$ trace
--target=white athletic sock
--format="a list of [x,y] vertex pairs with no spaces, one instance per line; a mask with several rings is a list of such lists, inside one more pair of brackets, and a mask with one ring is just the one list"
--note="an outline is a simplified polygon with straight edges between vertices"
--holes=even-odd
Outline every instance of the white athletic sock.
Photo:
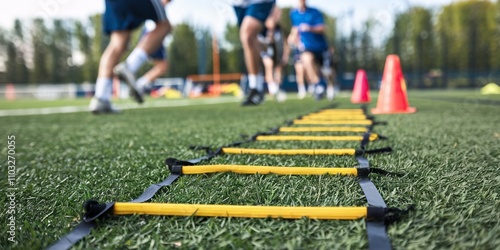
[[95,93],[94,97],[95,96],[98,99],[105,101],[109,101],[111,99],[112,93],[112,78],[98,78],[96,82]]
[[298,93],[305,94],[306,93],[306,89],[305,85],[298,85]]
[[258,83],[257,75],[251,74],[248,75],[249,87],[251,89],[257,89],[257,81]]
[[308,87],[308,92],[309,94],[313,94],[315,89],[315,85],[311,84],[309,84]]
[[126,60],[126,63],[128,68],[131,72],[135,74],[142,65],[147,61],[148,57],[147,53],[142,49],[140,48],[135,48],[131,53]]
[[263,75],[262,74],[258,74],[257,77],[257,89],[259,92],[263,92],[264,90],[264,84],[265,80]]
[[275,95],[279,90],[279,85],[274,82],[270,82],[272,83],[268,83],[268,88],[269,92],[271,95]]
[[335,91],[333,86],[332,85],[328,85],[326,94],[327,92],[327,97],[330,98],[334,98],[335,94]]

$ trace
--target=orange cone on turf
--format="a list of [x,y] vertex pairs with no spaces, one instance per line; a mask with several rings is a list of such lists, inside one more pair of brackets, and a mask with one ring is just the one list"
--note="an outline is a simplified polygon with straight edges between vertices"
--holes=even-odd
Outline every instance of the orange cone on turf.
[[361,69],[357,71],[354,87],[353,92],[351,98],[351,102],[354,104],[359,104],[370,103],[371,101],[369,90],[369,84],[367,79],[367,75],[365,70]]
[[378,98],[377,107],[371,110],[373,114],[387,114],[410,113],[416,112],[416,108],[409,107],[409,103],[407,98],[406,85],[402,71],[399,57],[396,55],[389,55],[387,58],[380,90]]

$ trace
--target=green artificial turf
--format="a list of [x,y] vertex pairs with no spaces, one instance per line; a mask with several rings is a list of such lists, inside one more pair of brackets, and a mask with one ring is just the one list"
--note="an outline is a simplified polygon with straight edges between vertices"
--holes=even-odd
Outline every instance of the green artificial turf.
[[[203,151],[189,150],[190,144],[218,147],[241,139],[240,134],[249,135],[275,127],[299,115],[307,114],[327,105],[327,101],[319,102],[309,100],[292,100],[279,104],[269,101],[260,107],[242,108],[236,103],[199,106],[129,110],[114,116],[94,116],[87,113],[59,114],[39,116],[0,117],[3,166],[7,166],[7,135],[16,135],[16,189],[16,244],[9,243],[5,229],[0,237],[0,249],[39,249],[49,246],[77,225],[84,200],[96,199],[102,202],[128,201],[137,197],[151,184],[162,181],[169,174],[163,162],[165,158],[191,159],[204,155]],[[426,99],[426,92],[410,92],[410,104],[418,108],[418,113],[410,115],[377,115],[377,120],[388,121],[388,125],[375,127],[375,132],[390,137],[388,141],[371,142],[370,148],[392,146],[394,153],[368,156],[372,166],[406,174],[402,177],[372,175],[372,179],[389,206],[405,208],[413,203],[417,209],[388,228],[395,249],[496,249],[500,244],[500,125],[499,106],[461,103]],[[336,221],[174,217],[154,216],[113,216],[101,223],[90,235],[76,245],[73,249],[169,249],[173,248],[228,249],[359,249],[368,247],[364,221]],[[153,202],[289,206],[366,206],[366,200],[355,178],[335,176],[285,176],[263,175],[212,174],[183,176],[173,186],[163,189],[153,198]],[[352,156],[276,156],[222,155],[207,163],[285,166],[352,167],[357,164]],[[344,142],[257,142],[241,146],[248,148],[330,148],[355,147],[358,143]],[[1,224],[7,225],[7,195],[2,195]],[[4,194],[7,190],[7,167],[1,167],[0,187]],[[463,91],[432,93],[437,96],[456,96],[466,98]],[[346,97],[336,100],[340,108],[355,108]],[[318,133],[323,136],[336,133]]]

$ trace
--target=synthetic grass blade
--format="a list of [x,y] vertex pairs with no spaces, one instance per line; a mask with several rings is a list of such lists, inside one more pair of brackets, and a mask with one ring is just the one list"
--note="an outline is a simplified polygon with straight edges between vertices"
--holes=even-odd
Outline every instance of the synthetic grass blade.
[[266,155],[355,155],[357,150],[353,149],[296,149],[292,150],[276,149],[257,149],[235,148],[222,148],[222,153],[227,154],[234,154],[238,155],[243,154]]
[[[362,136],[259,136],[255,139],[258,141],[361,141],[365,138]],[[379,138],[377,134],[371,134],[368,139],[371,141],[377,140]]]
[[221,205],[182,204],[142,203],[115,203],[113,210],[113,214],[118,215],[127,215],[138,214],[168,216],[176,216],[223,217],[254,218],[272,218],[295,219],[300,219],[306,217],[311,219],[330,220],[355,220],[368,217],[368,207],[282,207],[260,206],[243,206]]

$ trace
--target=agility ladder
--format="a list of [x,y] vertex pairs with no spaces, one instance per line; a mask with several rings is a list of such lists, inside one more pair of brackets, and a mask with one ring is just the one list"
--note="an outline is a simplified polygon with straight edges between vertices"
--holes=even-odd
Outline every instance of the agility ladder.
[[[48,249],[68,249],[79,240],[89,234],[91,229],[96,226],[95,220],[107,214],[119,215],[138,214],[173,216],[233,217],[250,218],[270,218],[298,219],[304,217],[323,220],[352,220],[365,218],[367,222],[367,230],[370,249],[391,249],[390,242],[387,236],[385,223],[388,219],[392,220],[409,211],[388,208],[380,194],[367,175],[373,171],[380,174],[391,174],[385,171],[377,169],[370,169],[368,160],[361,155],[365,154],[391,151],[387,149],[375,150],[371,152],[365,150],[367,143],[384,137],[370,133],[374,125],[373,118],[366,116],[364,109],[358,110],[325,110],[306,116],[299,117],[293,124],[323,125],[369,125],[369,127],[281,127],[269,133],[258,133],[245,142],[238,142],[231,145],[240,145],[247,142],[277,140],[361,141],[361,150],[351,149],[334,149],[320,150],[316,149],[302,150],[263,150],[222,147],[215,151],[209,152],[207,156],[188,161],[181,161],[171,158],[166,160],[171,173],[163,182],[151,185],[140,197],[129,202],[121,202],[101,204],[94,201],[89,201],[84,205],[86,212],[81,223],[71,232]],[[285,207],[182,204],[142,203],[152,198],[162,187],[169,186],[182,175],[219,173],[228,172],[243,174],[309,175],[344,175],[357,176],[369,205],[368,207]],[[314,155],[349,155],[356,156],[359,163],[359,168],[327,168],[293,167],[247,166],[237,165],[204,165],[192,166],[202,161],[208,160],[220,154],[264,154],[287,155],[305,154]],[[296,132],[363,132],[365,136],[281,136],[273,135],[281,132],[285,133]],[[177,163],[186,164],[186,166],[176,165]]]

